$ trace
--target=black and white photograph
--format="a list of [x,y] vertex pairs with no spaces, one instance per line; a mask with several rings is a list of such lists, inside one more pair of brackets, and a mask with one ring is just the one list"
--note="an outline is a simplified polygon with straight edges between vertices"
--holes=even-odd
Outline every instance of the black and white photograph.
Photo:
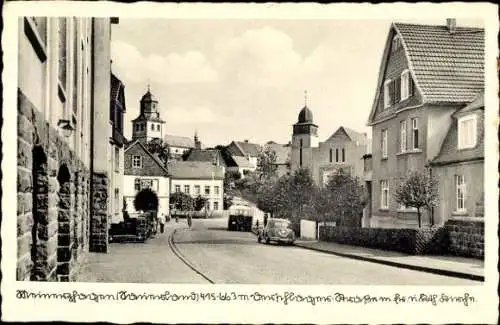
[[[136,322],[260,323],[491,322],[497,321],[498,201],[496,165],[498,161],[498,21],[496,5],[443,4],[411,5],[295,5],[205,4],[111,4],[107,7],[80,2],[80,7],[49,2],[32,5],[8,2],[9,17],[1,39],[10,48],[4,57],[4,87],[2,231],[2,296],[11,295],[3,307],[50,305],[54,313],[9,316],[11,320],[71,320]],[[147,306],[141,315],[129,315],[126,310]],[[97,315],[97,311],[112,310],[106,317]],[[410,310],[408,315],[398,315],[397,310]]]

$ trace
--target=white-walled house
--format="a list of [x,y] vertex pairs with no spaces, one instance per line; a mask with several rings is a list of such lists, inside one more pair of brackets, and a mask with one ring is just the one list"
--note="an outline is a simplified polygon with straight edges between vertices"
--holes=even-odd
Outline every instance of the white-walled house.
[[224,167],[215,165],[209,162],[189,161],[170,161],[168,167],[170,178],[170,193],[183,192],[194,197],[200,195],[207,198],[207,210],[212,211],[223,210],[223,193]]
[[129,214],[137,213],[134,207],[134,199],[136,194],[141,190],[145,188],[149,188],[157,194],[159,201],[158,213],[163,213],[168,216],[169,210],[169,204],[170,182],[168,173],[162,162],[153,154],[149,152],[141,142],[136,140],[128,144],[125,150],[124,165],[124,197],[126,204],[126,209]]

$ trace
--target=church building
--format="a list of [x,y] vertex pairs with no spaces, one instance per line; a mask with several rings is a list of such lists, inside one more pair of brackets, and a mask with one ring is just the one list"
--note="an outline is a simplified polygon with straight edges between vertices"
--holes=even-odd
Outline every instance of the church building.
[[366,133],[360,133],[342,126],[337,129],[326,141],[320,143],[318,135],[318,125],[314,123],[312,110],[308,107],[306,103],[299,113],[297,122],[293,126],[293,130],[291,147],[291,171],[293,172],[300,168],[307,168],[310,172],[315,183],[321,186],[327,184],[329,176],[339,171],[345,172],[355,177],[363,178],[364,166],[363,155],[366,154],[368,141]]

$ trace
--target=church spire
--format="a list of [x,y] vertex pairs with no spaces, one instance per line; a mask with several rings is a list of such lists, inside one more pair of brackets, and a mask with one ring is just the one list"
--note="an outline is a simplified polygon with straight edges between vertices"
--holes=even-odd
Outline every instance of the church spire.
[[308,93],[307,95],[307,90],[304,90],[304,107],[307,107],[307,97]]

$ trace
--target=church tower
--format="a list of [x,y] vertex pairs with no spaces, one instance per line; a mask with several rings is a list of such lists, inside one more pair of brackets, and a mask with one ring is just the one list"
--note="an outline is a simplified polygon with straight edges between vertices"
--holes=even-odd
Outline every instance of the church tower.
[[314,124],[312,111],[307,106],[307,93],[306,93],[304,106],[299,113],[297,122],[293,126],[291,157],[291,168],[292,172],[300,168],[308,168],[312,173],[313,159],[313,148],[317,148],[319,144],[319,139],[317,134],[318,126]]
[[163,139],[163,130],[165,122],[160,117],[158,102],[155,96],[151,92],[148,84],[148,90],[142,97],[140,101],[140,113],[138,117],[132,121],[132,139],[134,140],[138,139],[141,141],[148,142],[153,139]]

